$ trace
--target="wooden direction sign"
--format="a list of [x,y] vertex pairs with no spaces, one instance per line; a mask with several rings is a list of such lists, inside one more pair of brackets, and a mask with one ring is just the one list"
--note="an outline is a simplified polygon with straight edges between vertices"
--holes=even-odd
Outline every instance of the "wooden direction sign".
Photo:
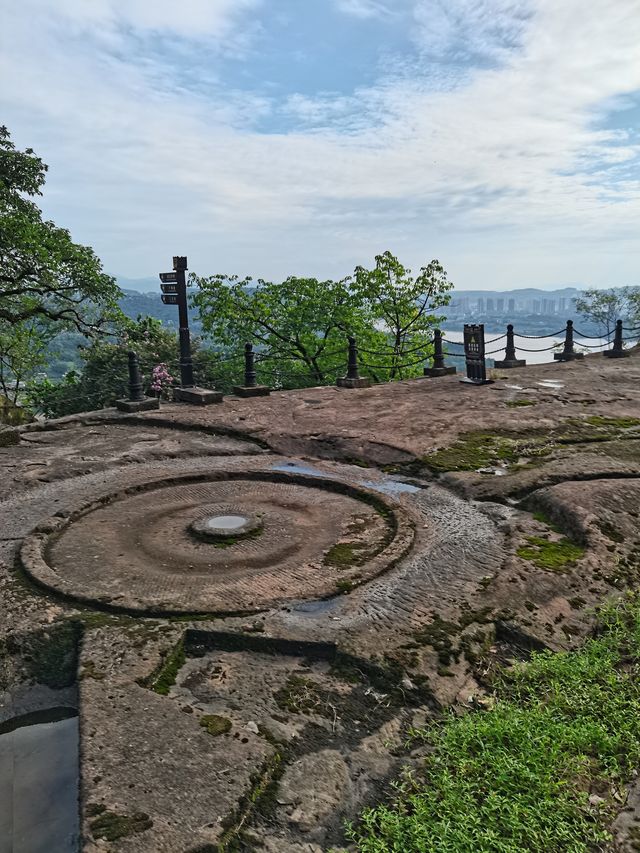
[[169,305],[179,305],[179,298],[177,294],[162,294],[161,297],[163,303]]
[[177,283],[178,279],[177,278],[177,273],[174,271],[166,273],[159,273],[159,277],[162,283]]
[[178,284],[168,284],[162,283],[161,288],[162,292],[166,294],[178,294]]

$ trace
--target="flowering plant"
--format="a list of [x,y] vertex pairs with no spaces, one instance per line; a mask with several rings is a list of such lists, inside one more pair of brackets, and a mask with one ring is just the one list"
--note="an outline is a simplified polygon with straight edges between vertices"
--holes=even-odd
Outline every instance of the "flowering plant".
[[165,363],[161,363],[154,366],[152,370],[151,385],[151,389],[159,396],[168,396],[168,391],[174,380],[170,373]]

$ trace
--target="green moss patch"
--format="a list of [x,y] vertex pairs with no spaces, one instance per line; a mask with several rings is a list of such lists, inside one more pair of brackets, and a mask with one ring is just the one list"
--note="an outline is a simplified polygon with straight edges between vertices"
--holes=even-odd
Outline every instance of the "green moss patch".
[[345,542],[338,543],[331,547],[324,557],[323,561],[325,565],[331,566],[342,569],[349,568],[355,565],[360,565],[364,560],[366,556],[360,552],[367,549],[367,544],[359,542]]
[[523,457],[530,458],[545,456],[550,452],[552,446],[547,437],[543,435],[517,435],[495,434],[483,432],[473,432],[468,434],[450,446],[423,457],[423,462],[434,472],[457,471],[470,471],[500,463],[513,464]]
[[175,646],[166,653],[160,665],[149,678],[142,681],[142,685],[149,688],[160,695],[168,695],[172,686],[175,684],[176,678],[179,671],[185,663],[186,659],[184,644],[184,637]]
[[[349,835],[359,853],[521,853],[588,853],[611,848],[610,824],[618,809],[621,785],[631,779],[640,761],[640,601],[636,594],[617,607],[601,614],[600,632],[578,652],[533,653],[531,659],[499,677],[496,692],[485,705],[487,710],[472,711],[461,717],[451,716],[425,730],[413,733],[424,744],[426,756],[423,765],[400,784],[394,799],[364,812],[358,825],[350,828]],[[588,796],[595,791],[600,797],[595,803]]]
[[153,822],[148,815],[142,812],[137,812],[131,815],[122,815],[109,811],[103,806],[94,806],[91,811],[98,816],[90,822],[89,826],[94,839],[103,839],[110,842],[138,833],[144,832],[153,826]]
[[504,404],[509,408],[514,408],[527,407],[535,405],[535,401],[524,399],[517,399],[519,400],[508,401]]
[[590,416],[585,419],[585,422],[593,426],[613,428],[617,430],[624,429],[628,429],[636,426],[640,426],[640,419],[631,417],[621,417],[617,418],[613,417],[597,416]]
[[208,734],[215,737],[229,732],[231,730],[232,726],[231,720],[225,717],[217,715],[204,715],[200,720],[200,726],[206,730]]
[[531,562],[539,568],[560,573],[567,572],[584,554],[585,549],[565,538],[556,541],[536,536],[529,536],[526,540],[528,544],[517,549],[517,555],[522,558]]

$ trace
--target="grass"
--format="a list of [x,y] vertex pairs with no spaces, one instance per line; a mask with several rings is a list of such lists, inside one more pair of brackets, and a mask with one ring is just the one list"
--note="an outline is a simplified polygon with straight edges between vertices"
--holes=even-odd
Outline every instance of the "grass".
[[[640,761],[640,596],[631,593],[623,602],[602,612],[599,633],[577,652],[537,653],[526,663],[517,665],[501,677],[491,709],[449,718],[413,735],[424,741],[430,751],[421,770],[400,783],[395,801],[365,811],[358,826],[348,830],[360,853],[560,853],[584,853],[602,849],[611,837],[608,828],[617,810],[616,796]],[[590,792],[599,796],[596,805],[589,804]]]

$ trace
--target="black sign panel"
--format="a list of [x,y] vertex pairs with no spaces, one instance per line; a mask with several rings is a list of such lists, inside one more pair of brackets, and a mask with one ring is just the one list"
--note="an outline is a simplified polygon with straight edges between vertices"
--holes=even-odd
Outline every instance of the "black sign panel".
[[162,283],[161,288],[162,292],[166,294],[178,294],[178,284],[168,284]]
[[467,375],[467,379],[473,383],[482,384],[486,383],[485,345],[484,340],[484,324],[464,324],[464,345]]
[[177,276],[176,272],[169,272],[167,273],[160,273],[159,276],[161,282],[168,283],[177,283]]
[[179,303],[178,294],[162,294],[161,298],[163,303],[169,305],[178,305]]

